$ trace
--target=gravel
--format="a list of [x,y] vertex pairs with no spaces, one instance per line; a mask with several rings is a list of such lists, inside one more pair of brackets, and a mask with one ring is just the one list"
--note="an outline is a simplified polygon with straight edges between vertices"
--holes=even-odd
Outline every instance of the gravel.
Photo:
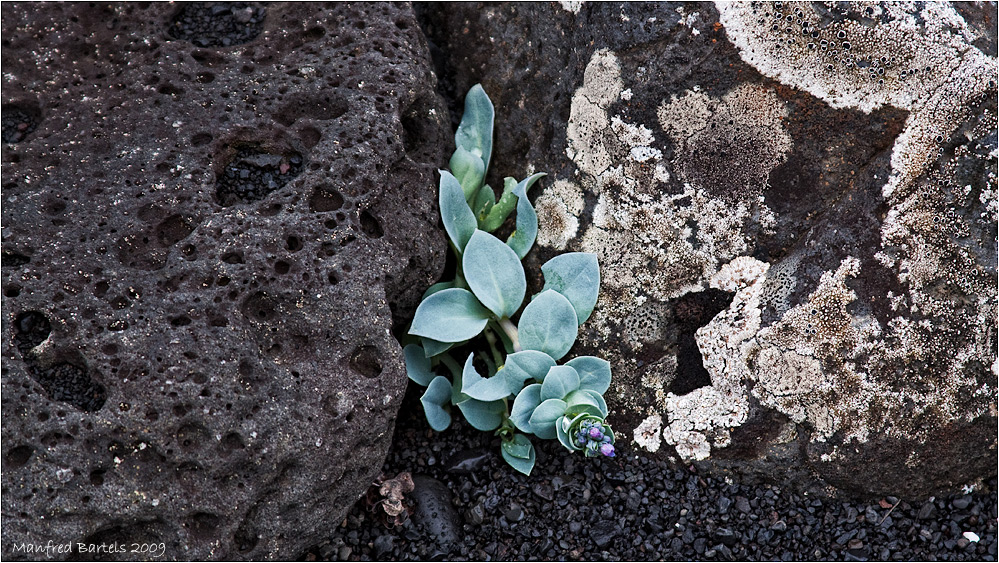
[[531,476],[523,476],[506,465],[498,455],[496,439],[489,433],[477,432],[457,417],[451,428],[441,434],[431,431],[422,416],[417,397],[411,387],[399,416],[394,441],[383,469],[387,475],[410,471],[418,485],[410,501],[412,516],[400,525],[389,529],[360,501],[326,542],[301,555],[303,560],[346,561],[383,560],[699,560],[996,561],[997,544],[997,490],[995,477],[977,491],[930,499],[817,497],[768,485],[749,485],[730,478],[701,475],[692,469],[630,451],[625,440],[618,443],[620,455],[614,459],[588,459],[568,454],[556,442],[535,440],[539,460]]

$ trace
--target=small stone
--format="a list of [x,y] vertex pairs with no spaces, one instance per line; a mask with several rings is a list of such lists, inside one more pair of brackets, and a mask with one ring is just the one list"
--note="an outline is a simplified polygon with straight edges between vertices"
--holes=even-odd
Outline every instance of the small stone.
[[751,512],[752,510],[748,500],[745,497],[739,496],[736,499],[736,508],[741,512],[747,514]]
[[926,502],[920,509],[917,514],[917,518],[921,520],[931,519],[936,513],[936,505],[932,502]]
[[967,495],[962,497],[954,499],[951,504],[955,508],[961,510],[966,509],[971,503],[972,499],[970,495]]
[[598,547],[606,547],[618,535],[619,529],[616,523],[612,521],[604,520],[591,527],[589,531],[590,536]]
[[517,504],[513,504],[505,513],[504,511],[504,516],[509,522],[513,523],[518,522],[524,518],[524,512],[522,508]]
[[387,535],[381,535],[376,538],[374,542],[374,547],[376,555],[380,558],[391,552],[393,548],[393,544],[394,540],[393,536]]

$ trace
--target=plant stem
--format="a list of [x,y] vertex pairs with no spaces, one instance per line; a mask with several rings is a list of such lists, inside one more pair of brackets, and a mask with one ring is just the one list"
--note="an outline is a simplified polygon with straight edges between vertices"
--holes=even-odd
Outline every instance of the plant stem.
[[462,371],[461,367],[450,355],[446,352],[438,356],[438,357],[443,364],[451,371],[453,376],[457,378],[461,375]]
[[514,352],[520,352],[522,349],[519,343],[517,328],[508,317],[498,320],[499,325],[511,341],[513,346]]
[[486,338],[489,344],[497,370],[501,368],[504,364],[504,357],[498,350],[496,346],[497,338],[491,326],[487,326],[484,332]]

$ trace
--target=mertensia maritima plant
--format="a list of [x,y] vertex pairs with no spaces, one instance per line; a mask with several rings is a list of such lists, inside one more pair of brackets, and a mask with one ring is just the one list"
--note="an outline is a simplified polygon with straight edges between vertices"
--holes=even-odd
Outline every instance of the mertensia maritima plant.
[[[587,456],[615,456],[614,434],[604,419],[609,414],[603,395],[610,385],[611,371],[608,361],[592,356],[577,357],[560,364],[576,340],[578,328],[593,312],[599,293],[599,266],[594,253],[567,253],[554,257],[541,267],[545,285],[525,306],[526,278],[521,261],[535,244],[539,219],[526,194],[543,173],[533,174],[520,181],[507,177],[500,198],[485,181],[491,157],[494,114],[493,105],[479,84],[467,94],[461,123],[455,135],[456,149],[446,170],[440,170],[439,201],[441,215],[457,264],[454,280],[436,283],[425,292],[406,336],[404,352],[408,378],[427,388],[421,399],[429,425],[438,432],[449,427],[455,406],[475,429],[495,432],[501,439],[501,455],[514,469],[529,475],[537,458],[529,434],[541,439],[557,439],[568,451],[582,451]],[[515,212],[515,229],[505,242],[492,235],[511,214]],[[458,350],[467,355],[462,363],[452,355]]]

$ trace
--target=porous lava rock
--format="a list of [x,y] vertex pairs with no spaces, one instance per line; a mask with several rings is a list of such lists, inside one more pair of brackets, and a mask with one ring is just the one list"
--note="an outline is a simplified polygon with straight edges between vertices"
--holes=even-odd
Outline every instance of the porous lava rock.
[[[445,242],[437,227],[434,180],[451,138],[445,103],[437,94],[425,41],[408,4],[89,4],[7,3],[3,4],[2,459],[3,559],[289,559],[328,533],[377,475],[391,438],[394,418],[407,382],[392,323],[412,313],[423,289],[441,275]],[[47,543],[73,546],[74,553],[43,551]],[[152,552],[132,552],[132,543],[154,547]]]
[[542,226],[534,266],[561,251],[595,251],[601,263],[601,298],[573,353],[595,353],[612,360],[615,379],[607,395],[616,432],[640,447],[722,472],[735,470],[804,488],[833,485],[849,493],[927,495],[996,474],[996,372],[996,4],[873,5],[844,3],[561,3],[429,6],[419,13],[454,109],[469,86],[481,82],[496,104],[495,178],[546,170],[550,176],[532,193]]

